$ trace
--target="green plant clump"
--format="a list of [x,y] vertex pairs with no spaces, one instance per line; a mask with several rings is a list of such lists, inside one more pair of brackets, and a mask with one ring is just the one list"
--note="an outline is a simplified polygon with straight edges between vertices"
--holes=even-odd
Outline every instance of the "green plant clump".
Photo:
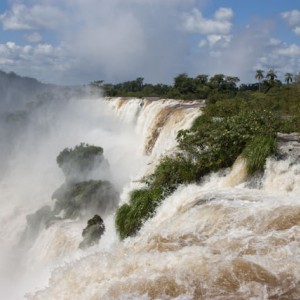
[[249,175],[253,175],[256,171],[263,171],[267,157],[268,157],[275,153],[277,146],[277,141],[275,137],[269,136],[258,136],[254,137],[244,149],[241,155],[246,159],[247,165],[247,171]]
[[240,111],[237,115],[221,118],[202,116],[197,119],[191,129],[179,132],[178,137],[179,148],[193,163],[196,169],[194,181],[199,181],[205,175],[212,171],[217,171],[223,168],[230,167],[246,146],[255,136],[270,137],[275,138],[277,130],[280,126],[280,122],[277,116],[271,112],[265,111],[258,112],[256,111]]
[[135,190],[130,194],[130,200],[129,204],[125,204],[120,207],[117,212],[115,221],[117,229],[119,233],[121,238],[123,239],[129,236],[135,235],[142,226],[144,221],[153,216],[157,207],[158,207],[161,202],[163,198],[163,193],[162,189],[148,188],[143,189]]

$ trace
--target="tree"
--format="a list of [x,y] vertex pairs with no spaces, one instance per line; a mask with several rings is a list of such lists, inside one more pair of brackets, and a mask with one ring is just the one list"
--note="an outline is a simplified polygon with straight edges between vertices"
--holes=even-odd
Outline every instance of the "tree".
[[143,87],[143,83],[144,79],[145,78],[139,77],[135,80],[136,82],[136,83],[138,91],[141,91]]
[[277,76],[276,72],[272,69],[270,69],[267,74],[266,77],[270,82],[274,82],[277,77]]
[[211,77],[209,81],[211,85],[213,88],[222,89],[222,88],[224,84],[225,79],[225,75],[223,74],[217,74],[212,77]]
[[180,74],[174,78],[174,88],[179,91],[182,96],[188,96],[194,94],[196,91],[196,84],[193,78],[189,77],[188,76],[186,73],[181,73],[183,74]]
[[105,80],[97,80],[99,81],[94,81],[89,84],[93,87],[99,88],[102,88],[104,81]]
[[231,90],[236,90],[237,88],[237,83],[241,80],[237,77],[231,76],[226,76],[225,81],[225,85],[226,89]]
[[204,85],[202,84],[207,84],[208,80],[208,75],[204,74],[201,74],[197,76],[196,79],[197,84],[201,84]]
[[180,89],[183,84],[188,78],[188,77],[187,73],[182,73],[178,75],[174,78],[174,87],[178,89]]
[[288,84],[292,82],[293,80],[293,74],[291,73],[286,73],[285,76],[285,82]]
[[261,81],[264,77],[264,71],[259,69],[260,70],[256,70],[256,74],[255,77],[259,82],[259,91],[260,89]]

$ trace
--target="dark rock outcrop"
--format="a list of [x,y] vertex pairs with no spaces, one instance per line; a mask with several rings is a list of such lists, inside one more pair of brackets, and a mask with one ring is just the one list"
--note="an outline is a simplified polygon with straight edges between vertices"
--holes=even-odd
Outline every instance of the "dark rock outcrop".
[[85,227],[82,233],[83,239],[83,240],[79,245],[80,250],[81,249],[85,249],[98,243],[105,230],[105,226],[103,221],[101,217],[99,215],[95,215],[92,219],[88,220],[86,229]]
[[110,212],[117,206],[118,200],[118,194],[111,183],[107,181],[95,180],[86,181],[75,183],[66,183],[56,190],[53,195],[52,198],[56,200],[54,209],[55,215],[63,213],[63,217],[73,219],[85,215],[86,212],[97,212],[102,214],[106,214]]

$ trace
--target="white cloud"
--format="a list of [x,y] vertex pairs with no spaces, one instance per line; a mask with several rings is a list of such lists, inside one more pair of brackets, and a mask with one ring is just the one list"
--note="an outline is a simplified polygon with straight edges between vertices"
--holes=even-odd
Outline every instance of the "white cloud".
[[281,16],[284,21],[293,29],[293,31],[296,35],[300,35],[300,11],[298,10],[291,10],[293,11],[289,11],[281,13]]
[[274,52],[276,53],[283,56],[291,57],[295,57],[299,56],[300,59],[300,46],[299,46],[295,44],[292,44],[288,46],[283,48],[278,49]]
[[275,69],[279,77],[279,79],[284,80],[284,74],[288,72],[295,74],[299,72],[300,66],[300,46],[293,44],[282,43],[278,45],[275,45],[270,48],[270,46],[266,49],[265,53],[260,57],[255,67],[257,69],[262,69],[266,70],[271,69]]
[[[14,42],[0,44],[0,69],[34,77],[46,82],[67,83],[87,83],[93,80],[101,79],[112,82],[128,80],[141,76],[148,82],[170,82],[175,75],[186,71],[193,76],[203,72],[212,75],[217,73],[238,76],[244,81],[253,81],[256,66],[266,70],[273,67],[280,72],[284,70],[295,72],[300,69],[299,46],[285,44],[281,41],[272,37],[272,23],[264,22],[233,31],[233,11],[229,8],[221,8],[214,12],[211,18],[204,17],[200,9],[192,9],[196,3],[199,8],[199,0],[60,0],[30,0],[26,1],[10,0],[16,4],[0,16],[4,29],[27,30],[26,34],[22,33],[29,45],[24,46]],[[199,38],[198,49],[191,49],[189,40],[192,34]],[[292,17],[292,28],[296,33],[300,31],[300,23],[296,25],[297,13],[293,12]],[[30,3],[29,7],[19,3]],[[51,33],[51,40],[46,38]],[[51,44],[50,40],[59,44]],[[183,15],[184,11],[189,13]]]
[[286,21],[289,26],[293,27],[300,24],[300,11],[298,10],[291,10],[293,11],[289,11],[281,13],[281,17]]
[[300,35],[300,26],[296,26],[293,30],[296,35]]
[[59,83],[60,77],[64,73],[60,74],[59,72],[65,72],[69,70],[71,65],[70,64],[71,59],[65,48],[61,45],[56,47],[48,44],[39,44],[35,46],[26,45],[24,46],[20,46],[13,42],[8,42],[4,44],[0,44],[0,69],[7,71],[13,71],[23,75],[32,76],[48,83],[49,79],[57,77],[58,79],[57,83]]
[[31,30],[43,28],[54,29],[58,29],[64,19],[63,14],[58,8],[54,6],[44,5],[36,5],[29,7],[23,4],[14,4],[10,10],[5,12],[0,16],[0,20],[3,24],[3,28],[7,30]]
[[[63,51],[58,51],[62,46],[50,48],[50,44],[42,47],[38,35],[25,35],[27,41],[39,43],[33,46],[31,54],[22,59],[16,54],[16,65],[20,70],[22,64],[26,65],[25,61],[33,60],[32,64],[37,69],[38,62],[41,61],[41,69],[44,68],[43,79],[49,82],[80,83],[85,83],[98,79],[114,82],[131,79],[141,76],[151,82],[165,82],[184,70],[182,59],[188,52],[187,33],[183,31],[179,24],[182,16],[182,11],[194,4],[194,0],[179,0],[173,1],[145,0],[141,1],[133,0],[42,0],[29,0],[30,5],[16,4],[0,16],[4,29],[21,30],[30,30],[38,33],[43,32],[43,41],[48,41],[47,36],[52,35],[50,40],[60,42],[63,47]],[[49,71],[62,65],[63,73],[60,78]],[[27,66],[27,72],[34,72],[33,68]],[[33,73],[28,76],[37,76]],[[49,31],[41,29],[53,29]],[[19,69],[13,69],[16,73]]]
[[198,47],[202,48],[203,47],[207,46],[208,44],[208,43],[206,39],[202,39],[204,40],[200,40],[198,44]]
[[214,15],[216,20],[223,21],[228,21],[232,19],[233,17],[233,13],[232,9],[228,8],[221,8],[217,10]]
[[210,47],[214,47],[216,46],[223,47],[223,48],[228,46],[230,44],[232,37],[231,35],[220,35],[214,34],[212,35],[208,35],[207,38],[208,43]]
[[[260,62],[260,58],[273,50],[275,46],[270,46],[270,39],[272,31],[272,22],[267,22],[255,21],[258,23],[251,23],[251,26],[245,29],[242,28],[234,34],[230,34],[227,38],[229,41],[226,47],[222,47],[221,41],[218,37],[214,37],[213,41],[217,41],[214,47],[206,49],[201,48],[197,54],[192,58],[189,70],[195,75],[200,74],[198,73],[212,75],[220,73],[232,76],[238,76],[242,82],[253,82],[255,79],[255,68]],[[270,68],[267,64],[271,61],[269,60],[260,68],[265,69]]]
[[25,34],[25,39],[29,42],[33,43],[37,43],[41,41],[42,40],[42,36],[37,32],[33,32],[33,33],[26,35]]
[[186,14],[184,18],[184,26],[187,31],[193,33],[197,33],[206,35],[209,34],[229,34],[231,30],[232,26],[231,20],[233,16],[233,11],[229,8],[220,8],[214,13],[214,18],[210,19],[204,18],[201,12],[197,9],[193,9],[192,14]]
[[269,41],[269,45],[272,46],[277,46],[281,44],[282,43],[281,40],[274,38],[270,38]]

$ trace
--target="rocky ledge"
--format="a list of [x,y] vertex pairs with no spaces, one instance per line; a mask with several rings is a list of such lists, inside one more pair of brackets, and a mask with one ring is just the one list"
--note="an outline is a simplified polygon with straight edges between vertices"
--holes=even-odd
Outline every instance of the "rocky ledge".
[[279,133],[277,134],[278,144],[278,155],[284,158],[289,156],[293,159],[297,160],[300,159],[300,134],[298,133],[293,133],[287,134],[283,133]]

